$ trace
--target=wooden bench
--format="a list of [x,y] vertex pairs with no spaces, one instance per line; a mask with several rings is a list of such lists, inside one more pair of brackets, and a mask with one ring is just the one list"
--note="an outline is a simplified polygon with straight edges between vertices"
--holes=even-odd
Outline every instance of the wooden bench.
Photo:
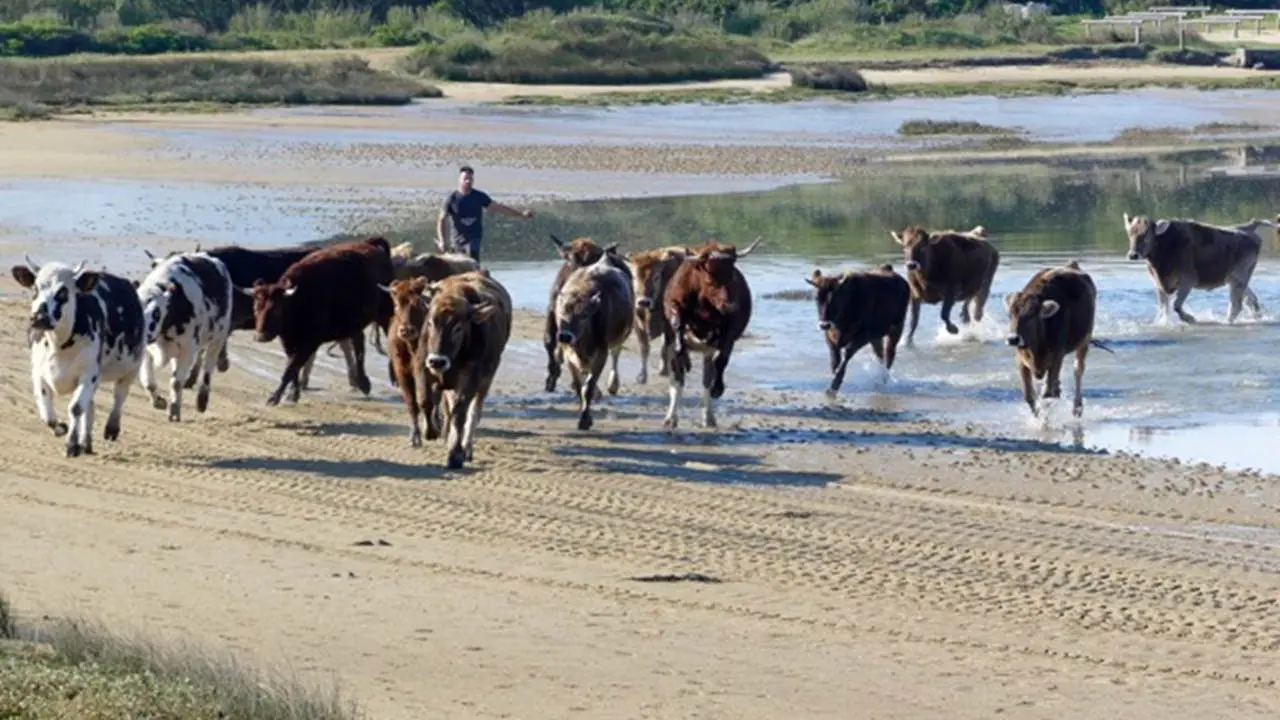
[[1224,14],[1231,16],[1241,16],[1250,17],[1254,16],[1263,17],[1271,16],[1275,17],[1277,29],[1280,29],[1280,10],[1267,9],[1263,10],[1251,10],[1227,9]]

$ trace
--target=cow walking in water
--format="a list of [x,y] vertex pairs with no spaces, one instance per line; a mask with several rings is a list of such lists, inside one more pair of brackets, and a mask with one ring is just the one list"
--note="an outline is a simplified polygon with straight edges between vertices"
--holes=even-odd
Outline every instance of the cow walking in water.
[[932,232],[913,224],[901,232],[890,231],[894,240],[902,246],[906,263],[907,278],[911,291],[911,316],[907,342],[911,346],[918,323],[921,304],[941,304],[941,319],[948,333],[958,335],[958,327],[951,321],[951,312],[955,303],[960,303],[960,321],[966,324],[981,321],[999,261],[999,251],[989,241],[982,225],[965,232],[951,230]]
[[1004,300],[1009,316],[1008,344],[1014,348],[1025,400],[1034,415],[1038,415],[1032,378],[1044,381],[1042,397],[1046,399],[1061,397],[1060,372],[1065,355],[1075,353],[1073,416],[1080,417],[1083,412],[1082,383],[1086,359],[1091,344],[1111,352],[1104,345],[1093,339],[1097,292],[1091,276],[1082,270],[1075,260],[1063,266],[1039,270],[1027,283],[1021,291],[1007,294]]
[[611,395],[616,395],[619,389],[618,361],[622,348],[632,332],[634,301],[631,272],[625,261],[611,247],[593,264],[572,273],[558,295],[555,307],[557,339],[571,372],[573,392],[580,398],[579,430],[589,430],[593,423],[591,403],[599,395],[598,384],[606,363],[610,363],[608,390]]
[[724,375],[735,344],[747,329],[752,311],[752,299],[749,285],[735,263],[750,254],[760,243],[759,238],[739,254],[734,245],[724,245],[711,241],[684,259],[666,288],[663,305],[668,324],[664,332],[663,354],[667,357],[670,370],[668,380],[670,399],[664,427],[674,430],[678,425],[678,409],[683,393],[686,376],[693,366],[688,353],[692,350],[703,354],[703,422],[706,427],[716,427],[715,402],[725,393]]
[[[17,283],[33,293],[29,321],[31,372],[34,398],[40,419],[58,437],[67,434],[66,457],[93,454],[92,431],[96,391],[100,383],[113,383],[114,399],[102,436],[108,441],[119,440],[122,409],[140,370],[145,347],[142,309],[131,281],[105,272],[86,270],[83,262],[74,268],[55,261],[39,267],[27,259],[27,265],[15,265],[11,272]],[[70,425],[57,419],[53,404],[53,396],[72,396],[68,409]]]
[[826,393],[828,397],[835,397],[842,384],[848,363],[864,345],[869,344],[886,371],[891,370],[896,356],[896,350],[904,329],[907,308],[911,298],[910,289],[906,280],[894,272],[891,265],[886,264],[869,271],[849,271],[837,276],[824,276],[819,268],[806,281],[816,289],[816,301],[819,321],[818,328],[824,334],[829,350],[833,380]]
[[[139,375],[155,409],[168,409],[168,419],[173,422],[180,421],[182,392],[187,377],[195,375],[198,367],[200,377],[196,403],[197,412],[202,413],[207,409],[214,365],[224,356],[224,350],[232,330],[233,286],[229,272],[223,262],[205,253],[198,252],[172,255],[159,262],[137,287],[137,295],[142,306],[146,330],[147,351]],[[170,366],[171,376],[168,401],[161,397],[157,391],[156,369]]]
[[1123,217],[1129,244],[1128,260],[1145,260],[1156,291],[1158,320],[1168,318],[1171,297],[1173,310],[1185,323],[1195,323],[1196,319],[1182,308],[1192,289],[1211,290],[1228,284],[1230,292],[1227,321],[1233,323],[1246,303],[1255,316],[1261,312],[1257,297],[1249,287],[1261,250],[1262,240],[1257,231],[1260,226],[1276,227],[1275,222],[1256,220],[1235,226],[1221,227],[1186,219],[1154,220],[1145,215],[1130,217],[1126,212]]

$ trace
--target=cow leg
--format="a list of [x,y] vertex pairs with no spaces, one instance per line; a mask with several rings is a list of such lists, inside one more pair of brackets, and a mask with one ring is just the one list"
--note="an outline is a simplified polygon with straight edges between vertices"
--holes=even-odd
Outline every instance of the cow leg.
[[[297,383],[300,388],[306,390],[310,390],[310,379],[311,371],[315,361],[315,357],[313,354],[306,362],[300,371]],[[350,375],[350,368],[348,372]]]
[[1073,415],[1078,418],[1083,415],[1082,378],[1085,370],[1086,357],[1089,350],[1089,342],[1085,341],[1076,351],[1074,365],[1074,384]]
[[[401,392],[402,398],[409,412],[411,424],[410,443],[411,447],[420,447],[422,443],[422,435],[419,417],[423,409],[419,404],[416,384],[412,373],[404,373],[408,376],[401,379],[397,384]],[[428,415],[428,425],[431,419]]]
[[351,336],[343,345],[344,355],[347,351],[349,343],[351,353],[354,359],[353,365],[355,373],[354,378],[356,385],[355,389],[359,390],[363,395],[368,396],[371,392],[371,382],[365,370],[365,363],[366,351],[364,333],[360,331]]
[[42,422],[51,429],[55,437],[60,437],[68,432],[69,426],[56,418],[53,402],[53,390],[38,373],[33,372],[32,376],[33,386],[33,395],[35,399],[38,414]]
[[1061,354],[1056,354],[1049,359],[1049,367],[1046,375],[1044,387],[1042,393],[1042,398],[1047,399],[1056,399],[1061,397],[1060,375],[1063,358]]
[[269,397],[266,403],[270,406],[278,405],[287,386],[292,385],[291,399],[296,402],[300,395],[299,374],[308,363],[313,360],[317,348],[313,346],[308,346],[299,349],[297,353],[289,356],[285,371],[276,390]]
[[727,367],[734,345],[731,340],[720,347],[715,356],[715,369],[714,380],[711,385],[710,390],[712,399],[719,399],[723,394],[725,390],[724,377],[724,372]]
[[687,371],[686,366],[687,358],[676,353],[675,349],[670,349],[669,373],[668,377],[669,407],[664,422],[664,427],[673,430],[678,427],[678,408],[682,399],[685,380]]
[[[835,398],[843,382],[847,370],[847,366],[858,350],[860,350],[865,341],[859,340],[845,346],[842,350],[842,357],[838,366],[835,370],[832,381],[826,392],[827,398]],[[879,350],[876,355],[880,355]]]
[[468,404],[465,428],[465,435],[464,444],[466,461],[470,462],[474,460],[474,451],[475,433],[483,413],[483,404],[489,389],[489,383],[486,382],[474,395]]
[[640,370],[636,377],[636,384],[643,385],[647,383],[648,373],[648,366],[650,358],[650,352],[651,348],[647,328],[642,327],[637,329],[636,335],[640,361]]
[[208,364],[202,355],[198,362],[193,364],[183,383],[183,389],[189,389],[194,388],[200,376],[200,371],[204,365]]
[[713,428],[717,426],[717,421],[714,408],[713,388],[718,380],[715,351],[707,351],[703,353],[702,376],[702,382],[704,390],[702,400],[703,423],[704,427]]
[[621,344],[610,351],[610,373],[608,387],[608,391],[610,395],[616,396],[620,388],[620,378],[618,370],[618,364],[622,348]]
[[218,372],[227,372],[229,369],[229,361],[227,353],[227,346],[229,342],[229,335],[226,343],[225,341],[219,352],[216,365]]
[[962,301],[960,304],[960,314],[959,318],[962,324],[969,325],[971,322],[970,308],[973,301]]
[[201,367],[201,378],[200,387],[197,393],[197,403],[196,408],[198,413],[203,413],[207,410],[211,386],[211,379],[214,369],[209,359],[217,356],[225,344],[225,337],[221,339],[215,339],[207,344],[202,354]]
[[1183,279],[1179,281],[1177,292],[1174,299],[1173,308],[1175,312],[1184,322],[1192,324],[1197,322],[1194,317],[1183,309],[1183,304],[1193,288],[1190,280]]
[[1171,312],[1171,295],[1162,288],[1157,287],[1156,291],[1157,305],[1157,322],[1166,321],[1169,319]]
[[1229,304],[1227,318],[1229,324],[1234,323],[1243,307],[1244,291],[1244,287],[1232,282],[1229,287]]
[[1023,389],[1024,399],[1034,416],[1038,416],[1031,368],[1020,361],[1018,363],[1021,383]]
[[156,365],[153,351],[154,345],[144,348],[139,374],[140,382],[149,395],[153,408],[163,410],[167,408],[167,402],[159,396],[156,377]]
[[449,404],[449,431],[447,465],[448,469],[460,469],[464,464],[466,452],[464,443],[465,429],[469,399],[460,392],[455,391],[455,396]]
[[913,297],[910,302],[910,322],[907,343],[908,346],[912,346],[914,335],[918,325],[921,306],[921,301]]
[[113,396],[113,402],[104,430],[104,439],[108,441],[117,441],[120,435],[122,410],[137,376],[130,376],[116,381]]
[[171,374],[168,413],[168,421],[173,422],[180,422],[181,404],[183,385],[184,380],[194,367],[198,353],[197,349],[187,342],[180,346],[177,356],[173,360],[173,370]]
[[561,370],[560,366],[562,360],[559,350],[554,310],[549,308],[544,325],[544,346],[548,359],[545,387],[546,393],[554,392]]
[[1251,313],[1255,318],[1261,315],[1261,311],[1260,304],[1257,297],[1251,289],[1251,288],[1246,287],[1245,292],[1245,302]]
[[959,330],[957,326],[953,323],[950,317],[953,306],[955,302],[955,297],[952,290],[948,289],[945,294],[942,302],[941,311],[941,318],[945,326],[948,333],[953,335],[958,334]]
[[93,416],[93,402],[98,383],[98,371],[96,367],[88,377],[83,377],[73,394],[68,408],[71,424],[66,446],[66,457],[75,457],[85,454],[93,454],[91,433]]
[[901,325],[895,325],[889,329],[888,333],[883,340],[884,352],[884,362],[886,371],[890,371],[895,361],[897,347],[900,341],[903,329]]

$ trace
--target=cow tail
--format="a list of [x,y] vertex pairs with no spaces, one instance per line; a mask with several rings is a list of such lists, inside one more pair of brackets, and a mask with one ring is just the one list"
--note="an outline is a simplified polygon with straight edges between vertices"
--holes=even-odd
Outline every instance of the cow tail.
[[1090,344],[1102,350],[1114,355],[1114,351],[1106,345],[1101,341],[1096,339],[1091,339]]

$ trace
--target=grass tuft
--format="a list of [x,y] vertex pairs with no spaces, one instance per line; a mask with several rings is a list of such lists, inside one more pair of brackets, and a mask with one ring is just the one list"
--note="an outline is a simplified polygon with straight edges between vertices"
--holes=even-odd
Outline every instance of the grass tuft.
[[818,90],[857,93],[869,90],[869,85],[861,73],[856,69],[836,63],[819,63],[817,64],[801,65],[787,68],[794,86]]
[[1007,128],[988,125],[974,121],[939,121],[924,119],[903,121],[898,130],[899,134],[906,136],[955,135],[1001,135],[1015,132]]

